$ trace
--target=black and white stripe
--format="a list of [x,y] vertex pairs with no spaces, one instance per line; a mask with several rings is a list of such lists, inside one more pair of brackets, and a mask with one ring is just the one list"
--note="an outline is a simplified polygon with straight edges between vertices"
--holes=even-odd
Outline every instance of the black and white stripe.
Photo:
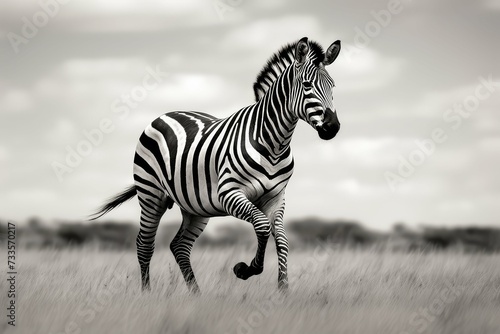
[[141,135],[136,150],[134,161],[134,175],[135,185],[105,205],[98,214],[102,215],[137,194],[141,207],[140,230],[137,240],[137,250],[142,276],[143,288],[149,288],[149,265],[154,249],[154,241],[159,222],[166,210],[176,204],[181,208],[183,222],[170,247],[192,293],[199,290],[190,262],[190,252],[196,240],[203,231],[210,217],[230,215],[249,222],[253,225],[258,241],[257,252],[250,265],[240,262],[233,268],[237,278],[246,279],[263,271],[265,246],[271,233],[275,239],[279,263],[278,284],[283,289],[288,288],[287,267],[288,242],[283,225],[285,187],[293,172],[293,158],[289,144],[298,119],[302,119],[311,124],[319,133],[323,132],[332,138],[338,130],[338,124],[334,124],[333,118],[338,122],[333,106],[332,88],[334,84],[324,67],[335,59],[340,49],[340,42],[333,43],[325,54],[319,45],[304,38],[298,42],[286,46],[273,56],[259,75],[254,86],[257,103],[242,109],[225,119],[218,119],[205,113],[180,111],[167,113],[154,120]]

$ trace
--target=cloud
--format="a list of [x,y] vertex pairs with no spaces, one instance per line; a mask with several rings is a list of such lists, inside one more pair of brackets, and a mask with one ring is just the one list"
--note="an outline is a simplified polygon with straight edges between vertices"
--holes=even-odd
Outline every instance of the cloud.
[[497,156],[500,152],[500,137],[496,136],[494,137],[489,137],[481,139],[478,144],[479,148],[480,149],[487,152],[493,153],[497,153]]
[[0,146],[0,162],[2,162],[6,161],[9,157],[10,156],[9,152],[5,146]]
[[218,101],[223,97],[230,95],[234,91],[228,83],[220,76],[210,74],[190,73],[182,72],[184,73],[175,73],[169,76],[167,80],[157,89],[152,92],[150,99],[151,103],[158,106],[173,105],[180,106],[184,105],[188,109],[194,105],[202,106],[208,103],[211,104]]
[[[1,164],[3,170],[5,170],[8,165],[11,158],[11,153],[7,148],[6,146],[0,145],[0,166]],[[7,173],[0,173],[0,181],[3,185],[7,178]]]
[[32,96],[30,93],[24,89],[10,88],[0,97],[0,107],[3,112],[8,113],[23,113],[34,107]]
[[[325,50],[333,41],[331,36],[340,35],[329,31],[328,34],[323,30],[316,18],[307,15],[295,16],[286,16],[272,20],[268,19],[264,20],[253,21],[238,28],[226,35],[221,42],[222,47],[229,52],[240,52],[244,50],[255,58],[257,53],[261,59],[267,59],[283,45],[295,41],[304,36],[323,44]],[[356,49],[356,52],[341,51],[341,55],[335,63],[327,68],[337,83],[337,91],[342,92],[359,92],[386,86],[395,80],[400,73],[405,63],[402,59],[383,56],[373,49],[368,48]],[[353,49],[352,45],[344,44],[342,48]],[[349,53],[349,57],[343,55]]]
[[[363,91],[378,89],[387,86],[398,78],[405,64],[404,60],[399,58],[383,56],[375,50],[368,48],[362,48],[354,52],[342,51],[338,59],[329,68],[336,83],[338,93],[352,92],[357,93]],[[342,46],[346,49],[353,48],[348,44]]]
[[[112,102],[116,99],[120,99],[123,94],[130,94],[135,87],[143,85],[143,79],[149,73],[149,69],[154,69],[158,66],[154,64],[148,64],[145,60],[136,58],[107,58],[105,59],[71,59],[62,64],[51,73],[34,84],[34,96],[46,100],[52,98],[64,99],[69,104],[75,104],[89,116],[89,112],[94,115],[103,114],[102,108],[106,107],[105,113],[110,112]],[[219,108],[239,102],[239,107],[243,107],[238,89],[232,82],[216,74],[173,70],[177,66],[171,66],[168,59],[157,67],[165,74],[155,88],[149,91],[147,98],[139,103],[137,110],[150,110],[162,113],[172,109],[187,109],[191,110],[213,108]],[[92,108],[94,101],[103,101],[98,109]]]
[[[45,216],[80,217],[130,182],[134,148],[143,128],[160,114],[175,109],[195,109],[221,116],[226,116],[253,101],[251,84],[266,60],[284,44],[305,36],[317,41],[325,48],[336,39],[342,39],[343,52],[328,69],[336,83],[335,97],[342,126],[341,134],[333,141],[321,142],[313,129],[303,122],[298,126],[292,147],[296,160],[296,168],[287,193],[287,217],[310,215],[354,218],[370,223],[390,224],[396,220],[460,221],[464,212],[452,210],[465,199],[473,202],[474,210],[467,216],[488,222],[498,215],[499,173],[498,107],[500,95],[496,92],[477,109],[457,132],[449,131],[450,138],[402,185],[399,194],[392,193],[383,176],[384,171],[397,169],[399,155],[406,156],[416,148],[414,140],[427,138],[434,127],[441,125],[443,112],[475,91],[475,75],[488,74],[494,68],[497,45],[492,43],[498,4],[494,1],[466,4],[465,19],[447,15],[453,2],[418,3],[416,8],[406,11],[365,48],[347,58],[354,26],[364,23],[375,3],[365,1],[340,8],[327,2],[315,5],[294,1],[243,1],[221,21],[214,6],[216,0],[180,1],[91,0],[87,1],[69,1],[17,57],[12,51],[1,64],[0,107],[2,114],[0,164],[7,167],[3,175],[5,215],[21,217],[39,213]],[[74,146],[84,138],[83,131],[97,127],[102,117],[112,117],[116,128],[60,186],[49,164],[53,159],[64,161],[67,145]],[[155,60],[169,76],[123,120],[111,111],[111,103],[141,83],[147,66],[156,66]],[[41,8],[38,0],[0,2],[0,30],[20,33],[23,15],[30,19]],[[21,211],[7,194],[18,189],[17,199],[44,197],[43,188],[53,191],[46,200],[25,202]],[[138,217],[137,201],[114,212],[112,217]],[[478,60],[477,50],[486,50]],[[375,4],[380,10],[386,1]],[[470,48],[463,48],[466,39]]]
[[99,79],[109,77],[113,77],[127,75],[143,70],[148,66],[147,62],[139,58],[119,57],[121,58],[100,58],[96,59],[86,58],[77,58],[69,59],[60,66],[59,72],[68,77],[73,77],[79,80],[89,78],[97,78]]
[[128,91],[134,86],[142,83],[142,79],[146,72],[148,66],[154,66],[149,64],[144,59],[123,57],[123,58],[81,59],[76,58],[66,60],[44,76],[38,79],[33,85],[33,91],[29,92],[38,99],[46,101],[56,99],[60,101],[66,101],[71,108],[80,107],[83,113],[87,114],[96,108],[88,108],[94,101],[101,100],[108,100],[109,103],[121,94]]
[[446,214],[454,213],[467,214],[471,213],[474,209],[475,206],[472,200],[461,199],[459,200],[450,200],[444,201],[438,205],[438,210]]
[[474,120],[475,126],[478,132],[486,133],[489,132],[493,133],[497,133],[500,128],[500,121],[498,117],[498,106],[497,109],[482,110],[482,111],[474,115]]
[[45,131],[45,138],[44,138],[49,145],[55,145],[53,146],[61,145],[61,143],[71,143],[77,141],[81,135],[79,130],[76,124],[71,119],[65,118],[61,118],[55,120],[50,128]]
[[418,117],[436,117],[441,118],[445,111],[458,103],[462,103],[464,99],[474,93],[475,85],[473,84],[468,84],[444,90],[436,91],[429,91],[423,95],[420,101],[409,108],[409,112]]
[[321,30],[318,20],[312,16],[294,16],[284,16],[279,18],[251,21],[229,32],[222,40],[221,45],[224,49],[229,50],[240,49],[260,52],[268,55],[269,57],[283,45],[297,40],[304,36],[308,36],[312,39],[320,35]]
[[357,163],[362,163],[363,165],[376,166],[384,165],[384,157],[390,156],[394,152],[398,150],[398,149],[407,145],[408,141],[401,138],[391,137],[366,138],[364,137],[354,137],[343,140],[339,143],[339,149],[340,153],[353,160]]
[[500,10],[500,3],[496,0],[483,0],[482,3],[483,7],[490,10]]
[[[388,168],[397,162],[397,157],[401,152],[405,152],[413,148],[415,145],[412,138],[401,138],[388,136],[378,137],[368,137],[354,136],[356,137],[340,138],[334,139],[334,142],[316,142],[317,138],[313,138],[299,142],[293,146],[293,151],[297,159],[302,159],[316,166],[319,162],[323,165],[335,165],[335,168],[350,166],[349,169],[356,168],[362,169],[371,168],[381,169]],[[315,156],[314,160],[308,159],[312,156]]]
[[337,193],[331,197],[334,197],[345,194],[355,197],[363,196],[366,197],[374,197],[383,195],[384,193],[388,193],[388,190],[385,184],[381,183],[365,182],[358,179],[354,177],[344,179],[340,180],[334,183],[333,190]]
[[77,2],[71,5],[71,11],[78,12],[87,15],[108,15],[131,14],[153,14],[158,13],[169,16],[184,15],[192,13],[201,8],[205,8],[203,4],[207,1],[197,0],[188,0],[176,2],[169,2],[158,0],[149,0],[146,2],[138,2],[135,0],[109,0],[105,2],[94,0],[89,0],[84,2]]
[[[116,0],[104,1],[90,0],[88,1],[72,1],[67,4],[60,4],[58,8],[48,6],[56,12],[50,19],[50,25],[46,30],[57,31],[61,33],[76,32],[98,32],[102,33],[119,32],[142,32],[164,30],[174,30],[182,26],[197,26],[218,23],[219,20],[214,9],[211,1],[200,0],[168,1],[152,0],[144,2],[138,2],[134,0],[128,0],[120,1]],[[25,17],[31,20],[36,12],[46,11],[40,4],[46,1],[23,1],[0,6],[0,16],[3,20],[6,30],[16,32],[21,29],[23,23],[20,18]]]
[[[35,186],[31,186],[26,184],[22,184],[15,189],[10,189],[0,196],[0,200],[3,202],[10,202],[8,213],[6,218],[11,219],[17,219],[19,216],[26,215],[26,218],[36,216],[52,216],[57,215],[53,209],[51,213],[49,213],[54,207],[54,203],[58,203],[55,207],[62,207],[61,202],[65,200],[59,195],[55,189],[41,188]],[[29,208],[29,212],[26,212],[27,205]],[[12,216],[8,214],[13,212]]]
[[[500,102],[500,96],[498,93],[500,86],[497,84],[487,88],[483,85],[483,81],[488,79],[488,75],[481,75],[475,80],[467,84],[448,88],[446,89],[426,91],[420,100],[407,108],[407,112],[415,116],[431,118],[442,118],[446,111],[453,108],[458,105],[463,105],[467,101],[474,99],[478,101],[477,107],[473,108],[474,110],[470,112],[474,119],[478,121],[490,110],[497,110]],[[494,77],[493,82],[498,82]],[[493,89],[492,93],[487,89]]]

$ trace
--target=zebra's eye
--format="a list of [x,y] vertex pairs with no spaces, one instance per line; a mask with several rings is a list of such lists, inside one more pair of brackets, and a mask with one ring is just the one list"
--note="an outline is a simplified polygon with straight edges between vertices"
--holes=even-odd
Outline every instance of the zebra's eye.
[[303,84],[303,85],[305,89],[309,89],[312,88],[312,83],[308,81],[304,81]]

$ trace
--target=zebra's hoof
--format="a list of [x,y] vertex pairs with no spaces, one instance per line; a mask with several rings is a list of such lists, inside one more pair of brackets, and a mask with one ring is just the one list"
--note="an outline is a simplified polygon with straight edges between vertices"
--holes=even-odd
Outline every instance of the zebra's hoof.
[[278,288],[280,292],[284,294],[288,294],[289,290],[289,286],[288,282],[279,282],[278,284]]
[[243,262],[240,262],[234,266],[233,271],[235,273],[236,277],[241,279],[244,280],[248,279],[250,276],[248,275],[248,271],[249,267]]

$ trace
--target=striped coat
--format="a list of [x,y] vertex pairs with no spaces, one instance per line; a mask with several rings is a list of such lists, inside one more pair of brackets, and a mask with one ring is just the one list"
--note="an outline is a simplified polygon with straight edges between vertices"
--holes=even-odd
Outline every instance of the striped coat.
[[257,103],[241,109],[226,119],[219,119],[205,113],[189,111],[170,112],[155,119],[144,131],[140,137],[134,159],[134,185],[104,205],[98,213],[98,217],[138,194],[141,209],[141,226],[137,241],[137,249],[144,289],[150,286],[149,264],[154,251],[154,241],[159,222],[163,214],[175,204],[180,207],[184,220],[170,247],[191,291],[197,293],[199,289],[190,262],[190,253],[194,243],[205,227],[210,217],[230,215],[253,224],[258,242],[256,254],[249,265],[241,261],[232,269],[237,277],[245,280],[262,272],[266,245],[271,233],[275,239],[278,258],[278,282],[281,289],[288,289],[287,266],[288,243],[283,224],[285,188],[293,172],[293,159],[290,147],[290,142],[298,120],[302,119],[316,129],[321,139],[332,139],[341,127],[333,105],[332,89],[335,84],[324,67],[334,61],[340,50],[340,41],[335,42],[324,52],[318,44],[304,38],[297,42],[285,46],[270,59],[259,75],[254,86]]

